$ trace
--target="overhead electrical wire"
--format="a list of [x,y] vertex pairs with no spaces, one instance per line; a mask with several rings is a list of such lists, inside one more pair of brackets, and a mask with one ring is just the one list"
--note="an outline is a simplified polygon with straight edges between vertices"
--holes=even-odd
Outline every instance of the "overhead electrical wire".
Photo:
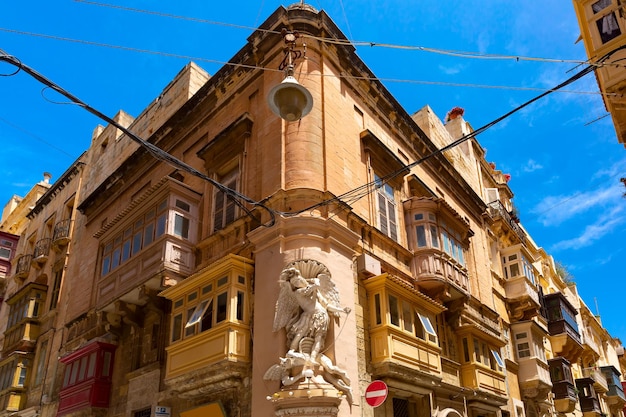
[[[412,168],[474,137],[533,103],[550,94],[557,91],[594,71],[595,66],[589,65],[566,80],[553,88],[527,101],[494,120],[445,146],[430,153],[396,171],[382,177],[378,180],[365,184],[338,196],[320,202],[298,211],[288,212],[277,211],[234,190],[227,187],[152,144],[139,137],[117,122],[84,102],[23,63],[18,59],[0,49],[0,60],[16,66],[20,70],[25,72],[46,86],[58,92],[86,110],[119,129],[131,139],[139,144],[155,158],[204,180],[223,192],[250,216],[264,226],[269,227],[275,224],[277,214],[285,217],[294,216],[336,203],[342,203],[353,202],[373,192],[392,179],[400,175],[409,173]],[[254,207],[264,209],[270,216],[270,221],[263,223],[243,204],[248,203]],[[626,48],[626,45],[613,50],[601,58],[600,62],[604,61],[616,52]]]
[[[588,60],[583,60],[537,57],[529,56],[504,54],[490,54],[477,52],[453,50],[411,45],[401,45],[397,44],[368,41],[362,41],[324,37],[319,37],[305,34],[301,34],[303,38],[308,38],[317,40],[321,42],[331,43],[340,45],[365,46],[428,52],[433,53],[465,58],[501,60],[529,61],[555,63],[582,64],[587,64],[596,65]],[[73,0],[78,3],[82,3],[99,7],[109,8],[140,13],[162,17],[178,19],[207,24],[216,25],[261,32],[280,34],[280,32],[261,28],[215,21],[204,19],[172,14],[144,9],[140,9],[88,0]],[[349,27],[342,2],[340,2],[349,32]]]
[[[141,138],[119,123],[81,100],[22,62],[18,59],[8,54],[0,48],[0,60],[13,65],[21,71],[25,72],[46,86],[56,91],[84,109],[119,129],[131,139],[137,143],[148,152],[156,159],[163,161],[176,168],[191,174],[208,182],[226,195],[253,219],[258,221],[261,225],[269,227],[275,223],[275,215],[273,211],[260,202],[251,199],[235,190],[227,187],[205,174],[199,171],[153,144]],[[261,208],[266,210],[270,216],[270,220],[264,224],[242,203],[247,203],[255,207]]]
[[[199,57],[124,46],[57,36],[17,30],[0,27],[0,31],[22,35],[49,39],[61,41],[122,50],[132,52],[143,53],[200,62],[206,62],[226,66],[275,72],[283,72],[278,69],[223,61]],[[424,85],[434,85],[469,88],[496,89],[518,91],[526,91],[545,92],[551,90],[546,88],[479,84],[452,82],[419,80],[403,79],[380,77],[362,77],[345,74],[342,74],[339,78],[397,83],[415,84]],[[598,91],[561,90],[560,93],[587,95],[598,95],[611,96],[618,95],[614,93],[604,94]],[[328,77],[337,78],[336,74],[321,74],[322,77]]]

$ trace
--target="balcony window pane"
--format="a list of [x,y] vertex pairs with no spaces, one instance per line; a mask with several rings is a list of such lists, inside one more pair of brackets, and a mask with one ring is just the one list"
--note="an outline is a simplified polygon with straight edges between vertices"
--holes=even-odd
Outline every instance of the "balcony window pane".
[[78,375],[79,363],[77,362],[73,362],[71,366],[72,367],[71,371],[70,382],[69,380],[69,385],[74,385],[76,381]]
[[380,298],[380,294],[375,294],[374,298],[375,308],[375,316],[376,324],[379,325],[382,323],[381,309]]
[[238,290],[237,295],[237,304],[236,315],[236,319],[242,321],[244,320],[244,293]]
[[430,227],[430,231],[431,237],[432,247],[437,248],[439,248],[438,233],[437,227],[432,225]]
[[140,251],[142,247],[142,231],[140,230],[135,233],[133,237],[132,250],[132,255],[134,255]]
[[153,242],[154,236],[154,223],[150,223],[148,224],[147,224],[144,230],[144,238],[143,247],[146,247]]
[[395,296],[389,295],[388,299],[389,305],[390,321],[392,325],[398,326],[400,325],[399,320],[399,311],[398,300]]
[[504,363],[499,353],[495,350],[491,350],[493,357],[495,360],[495,361],[500,368],[504,369],[505,367]]
[[80,366],[78,376],[78,381],[81,381],[85,379],[85,377],[87,366],[87,362],[88,358],[86,357],[82,357],[80,361]]
[[204,315],[203,316],[200,325],[200,330],[201,332],[212,328],[213,324],[213,300],[211,299],[207,308]]
[[89,357],[89,361],[87,370],[87,374],[86,376],[88,379],[93,377],[95,372],[96,360],[96,352],[92,352]]
[[166,214],[164,213],[157,218],[156,233],[155,237],[159,237],[165,233],[166,221]]
[[417,227],[416,225],[417,245],[419,247],[425,247],[426,245],[426,239],[425,226],[423,225],[418,225]]
[[199,303],[190,316],[185,326],[185,328],[191,327],[192,326],[199,322],[203,316],[209,304],[209,300],[207,299]]
[[178,340],[181,338],[182,326],[182,314],[178,314],[173,318],[172,331],[172,335],[171,339],[173,342]]
[[469,351],[468,340],[467,338],[463,338],[462,342],[463,348],[464,358],[464,362],[466,362],[466,363],[470,361]]
[[402,303],[403,309],[403,318],[404,330],[413,333],[413,316],[412,309],[409,303],[405,302]]
[[[185,337],[194,335],[195,333],[196,327],[194,326],[195,322],[194,324],[188,326],[188,325],[185,326]],[[190,321],[194,314],[195,308],[191,308],[187,310],[187,316],[188,320],[187,324],[189,324]]]
[[174,227],[174,235],[181,237],[188,240],[189,232],[189,225],[190,223],[188,219],[178,214],[175,214]]
[[131,250],[131,240],[129,239],[125,241],[124,242],[122,249],[122,257],[121,261],[122,263],[130,258]]
[[516,277],[520,275],[519,271],[519,267],[518,263],[514,263],[509,266],[511,278]]
[[425,331],[429,334],[434,336],[438,336],[428,316],[426,316],[420,313],[418,313],[419,318],[423,326]]
[[118,248],[113,251],[111,267],[111,270],[115,269],[120,263],[120,255],[121,251],[120,248]]
[[217,300],[217,302],[216,323],[219,323],[227,319],[227,292],[218,295]]
[[111,352],[105,352],[104,355],[102,370],[102,376],[107,378],[110,374],[111,362]]

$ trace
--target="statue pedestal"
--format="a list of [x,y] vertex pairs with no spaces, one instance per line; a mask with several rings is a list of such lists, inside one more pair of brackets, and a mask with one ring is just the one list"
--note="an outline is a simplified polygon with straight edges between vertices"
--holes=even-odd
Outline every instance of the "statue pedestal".
[[276,417],[334,417],[338,416],[339,406],[345,394],[328,383],[320,384],[304,381],[289,387],[285,387],[268,398],[273,402],[275,410]]

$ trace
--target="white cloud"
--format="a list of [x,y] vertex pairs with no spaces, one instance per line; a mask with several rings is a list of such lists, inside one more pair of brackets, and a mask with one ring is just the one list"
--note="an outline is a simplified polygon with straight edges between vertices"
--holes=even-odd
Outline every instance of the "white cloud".
[[462,65],[457,65],[449,66],[439,65],[438,67],[440,71],[447,75],[454,75],[459,73],[462,71],[463,67]]
[[594,190],[585,192],[579,192],[569,195],[547,196],[540,203],[536,205],[532,212],[538,216],[537,220],[545,226],[556,226],[567,220],[586,212],[592,208],[605,207],[619,207],[622,202],[623,185],[618,181],[612,179],[608,186]]
[[552,246],[551,250],[555,251],[571,249],[579,249],[590,245],[599,240],[606,235],[614,231],[616,227],[626,222],[626,220],[623,216],[623,210],[622,206],[616,206],[609,212],[597,219],[595,223],[587,226],[582,233],[582,234],[576,237],[558,242]]
[[531,159],[527,161],[527,163],[521,168],[525,172],[532,172],[543,169],[543,166],[532,159]]

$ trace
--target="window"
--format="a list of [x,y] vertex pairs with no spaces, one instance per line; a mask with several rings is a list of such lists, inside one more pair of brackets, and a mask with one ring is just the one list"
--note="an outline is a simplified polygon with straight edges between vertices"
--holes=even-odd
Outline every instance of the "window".
[[525,255],[519,251],[515,253],[506,255],[502,257],[502,261],[504,273],[506,279],[511,279],[519,277],[526,277],[533,285],[536,284],[536,279],[535,268]]
[[416,240],[417,248],[432,248],[441,249],[445,252],[458,263],[465,266],[464,249],[461,243],[463,239],[460,233],[443,220],[437,221],[438,219],[434,213],[428,212],[415,212],[413,215],[413,220],[415,224]]
[[515,335],[516,344],[517,350],[517,354],[519,359],[525,358],[531,356],[531,351],[530,342],[526,332],[522,332]]
[[56,308],[59,298],[60,289],[63,272],[63,268],[59,268],[54,271],[53,276],[53,283],[52,290],[50,296],[51,297],[50,304],[50,310],[54,310]]
[[381,232],[396,241],[398,240],[396,214],[396,206],[393,186],[388,183],[384,183],[378,175],[375,175],[375,182],[377,189],[376,195],[377,197],[378,225]]
[[505,367],[504,363],[498,351],[493,349],[492,348],[491,352],[494,359],[497,365],[502,369],[506,368]]
[[[209,282],[204,282],[202,286],[193,290],[174,300],[170,341],[175,342],[205,332],[226,321],[245,321],[245,311],[246,291],[244,291],[247,281],[243,276],[243,280],[232,280],[227,276],[222,276]],[[231,305],[235,308],[232,312],[228,309]],[[234,296],[234,306],[230,299]]]
[[[389,317],[390,324],[410,333],[419,338],[433,343],[437,343],[437,334],[431,321],[428,316],[420,312],[409,302],[389,293],[388,297]],[[375,299],[376,319],[378,322],[380,313],[379,294],[375,294]]]
[[39,386],[42,382],[44,377],[45,371],[45,364],[46,356],[47,352],[48,340],[44,340],[41,344],[38,350],[38,355],[35,371],[36,372],[35,377],[34,385]]
[[[237,213],[235,200],[226,195],[223,191],[216,189],[214,196],[214,220],[213,231],[217,231],[225,228],[226,226],[234,221]],[[239,169],[238,165],[223,176],[217,179],[219,182],[226,187],[232,190],[238,190]]]
[[9,260],[11,255],[11,250],[7,248],[1,247],[0,248],[0,258],[2,259]]
[[600,37],[601,43],[604,44],[622,34],[615,13],[615,6],[613,0],[599,0],[591,5],[591,10],[593,14],[593,18]]

